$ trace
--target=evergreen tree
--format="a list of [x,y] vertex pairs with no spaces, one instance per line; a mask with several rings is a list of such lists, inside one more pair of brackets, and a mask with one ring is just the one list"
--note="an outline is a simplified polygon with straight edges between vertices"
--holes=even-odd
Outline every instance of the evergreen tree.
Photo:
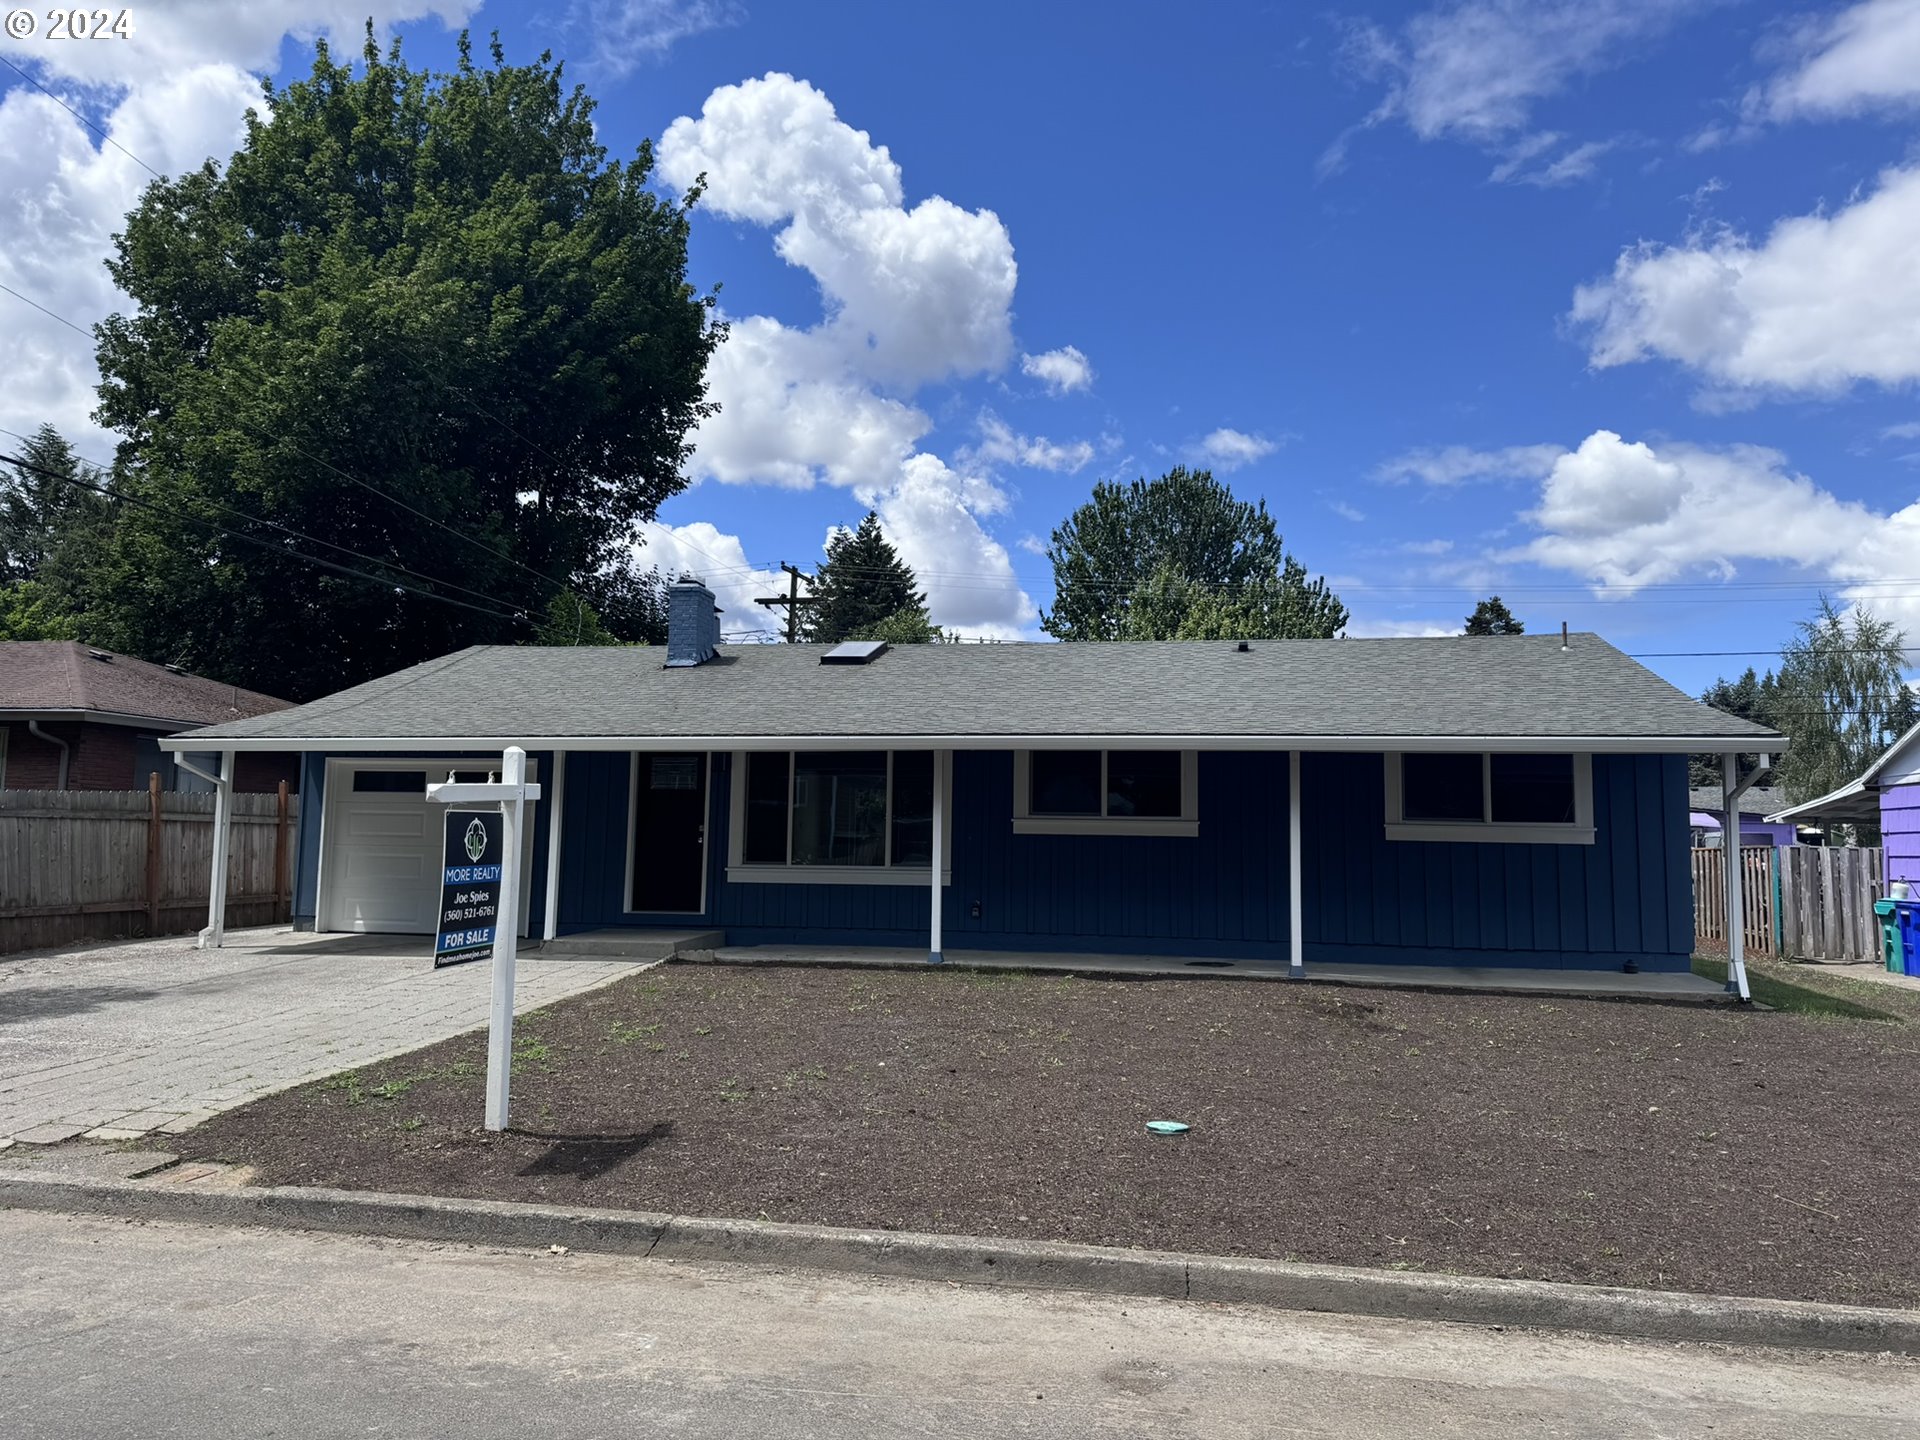
[[[1700,696],[1703,703],[1745,720],[1784,731],[1784,717],[1775,716],[1779,708],[1778,683],[1773,671],[1760,675],[1750,666],[1737,680],[1719,679],[1705,689]],[[1722,757],[1716,753],[1689,756],[1689,784],[1691,788],[1716,787],[1722,782]],[[1742,765],[1756,764],[1758,755],[1741,756]]]
[[1515,618],[1499,596],[1494,595],[1480,602],[1466,621],[1463,633],[1470,636],[1516,635],[1524,633],[1524,624]]
[[1331,638],[1343,630],[1349,613],[1322,579],[1309,580],[1304,566],[1287,554],[1265,502],[1241,502],[1208,471],[1177,467],[1156,480],[1096,483],[1092,497],[1054,531],[1046,554],[1054,568],[1055,602],[1041,627],[1062,640],[1218,638]]
[[838,530],[828,542],[825,561],[820,565],[812,592],[816,603],[805,608],[804,637],[813,642],[837,643],[878,625],[929,624],[924,593],[918,590],[916,578],[883,533],[876,514],[870,511],[855,530]]
[[45,424],[15,452],[20,462],[0,470],[0,639],[71,639],[80,635],[86,570],[110,526],[110,502],[97,490],[107,482],[103,473],[83,463],[53,426]]

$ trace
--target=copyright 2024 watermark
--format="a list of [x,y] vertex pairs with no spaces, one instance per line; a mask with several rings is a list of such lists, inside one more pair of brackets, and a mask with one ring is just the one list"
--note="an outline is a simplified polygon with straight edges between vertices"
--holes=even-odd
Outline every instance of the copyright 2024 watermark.
[[73,40],[128,40],[133,36],[133,16],[129,9],[52,8],[41,13],[24,7],[7,10],[4,22],[5,35],[17,41],[38,37],[50,41]]

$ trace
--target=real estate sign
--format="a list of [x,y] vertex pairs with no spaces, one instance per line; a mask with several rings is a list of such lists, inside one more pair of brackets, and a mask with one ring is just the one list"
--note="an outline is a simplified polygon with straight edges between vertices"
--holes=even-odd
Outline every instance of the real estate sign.
[[503,817],[498,810],[466,811],[449,809],[446,813],[442,895],[435,953],[435,967],[479,958],[491,951],[499,909],[503,872]]

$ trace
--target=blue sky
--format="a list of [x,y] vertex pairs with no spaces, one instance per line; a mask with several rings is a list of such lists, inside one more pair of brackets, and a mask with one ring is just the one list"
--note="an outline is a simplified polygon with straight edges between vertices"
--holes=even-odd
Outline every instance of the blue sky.
[[[1533,628],[1594,628],[1691,690],[1749,659],[1658,652],[1773,650],[1823,589],[1890,613],[1920,639],[1920,0],[1784,8],[1735,0],[1483,0],[1432,6],[730,4],[720,0],[578,0],[569,7],[486,0],[182,1],[104,56],[9,40],[2,48],[165,169],[232,146],[247,73],[304,69],[304,36],[373,13],[398,28],[416,60],[445,60],[457,24],[498,29],[515,59],[551,47],[598,98],[602,138],[616,154],[656,138],[663,187],[710,175],[693,242],[697,280],[720,283],[734,333],[713,378],[724,412],[699,438],[692,488],[666,505],[647,548],[668,565],[700,568],[724,595],[730,631],[776,622],[749,602],[779,561],[814,564],[828,531],[874,506],[931,591],[935,618],[969,634],[1032,634],[1051,581],[1037,547],[1096,481],[1209,462],[1242,496],[1266,498],[1295,554],[1348,600],[1355,634],[1446,632],[1494,590]],[[0,280],[85,323],[113,306],[110,286],[82,274],[138,180],[122,160],[17,82],[0,94],[0,213],[11,234]],[[32,378],[0,402],[13,429],[52,419],[86,439],[87,347],[1,297],[0,361]]]

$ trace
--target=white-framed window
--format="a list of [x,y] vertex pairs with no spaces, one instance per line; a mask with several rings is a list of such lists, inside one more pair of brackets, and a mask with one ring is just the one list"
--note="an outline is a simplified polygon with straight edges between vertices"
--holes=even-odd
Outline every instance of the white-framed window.
[[930,882],[934,785],[939,784],[943,799],[943,884],[950,883],[952,844],[951,770],[949,756],[934,751],[737,751],[732,760],[728,880],[749,883],[817,883],[926,886]]
[[1562,753],[1510,753],[1469,751],[1389,753],[1385,757],[1386,835],[1389,840],[1554,844],[1592,844],[1594,840],[1591,755]]
[[1164,750],[1025,750],[1014,753],[1013,833],[1049,835],[1110,834],[1197,836],[1197,752]]

